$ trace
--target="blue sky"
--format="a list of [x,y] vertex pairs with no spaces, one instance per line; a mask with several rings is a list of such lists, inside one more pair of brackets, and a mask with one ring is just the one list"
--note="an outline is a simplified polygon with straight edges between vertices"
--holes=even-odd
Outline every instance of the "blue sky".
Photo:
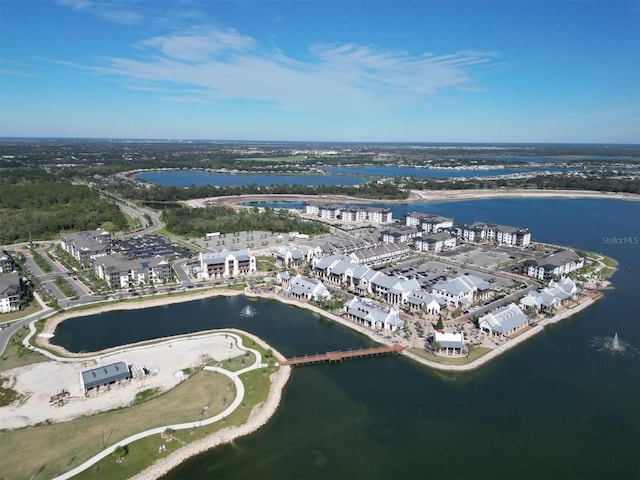
[[640,5],[639,1],[519,0],[382,1],[364,0],[233,1],[69,0],[0,0],[0,136],[17,136],[331,141],[640,143]]

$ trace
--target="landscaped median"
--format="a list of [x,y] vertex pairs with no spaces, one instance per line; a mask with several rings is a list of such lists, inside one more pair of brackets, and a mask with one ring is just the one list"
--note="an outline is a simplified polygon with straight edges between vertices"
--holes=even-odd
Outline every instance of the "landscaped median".
[[[243,354],[223,361],[211,360],[205,364],[183,370],[189,377],[170,390],[162,392],[158,389],[141,390],[128,405],[89,416],[59,423],[42,422],[25,428],[3,431],[0,446],[3,478],[52,478],[75,469],[100,453],[103,458],[85,465],[86,469],[76,478],[130,478],[159,460],[164,459],[172,458],[173,466],[190,454],[189,445],[215,442],[217,432],[226,431],[225,438],[233,438],[233,430],[251,423],[250,414],[260,410],[264,418],[265,411],[255,406],[267,403],[271,392],[271,379],[274,374],[280,378],[280,389],[284,386],[288,372],[280,372],[273,358],[268,356],[270,348],[257,339],[236,331],[226,331],[190,336],[196,340],[206,336],[224,336],[225,342],[232,341],[243,350]],[[180,338],[171,344],[176,353],[190,339]],[[152,348],[152,344],[137,347],[125,346],[126,350]],[[45,409],[64,409],[66,405],[56,406],[44,404]],[[86,401],[82,398],[75,398],[76,403]],[[261,420],[253,429],[257,428],[266,420]],[[123,390],[135,386],[119,386]],[[273,365],[265,365],[263,361],[270,361]]]

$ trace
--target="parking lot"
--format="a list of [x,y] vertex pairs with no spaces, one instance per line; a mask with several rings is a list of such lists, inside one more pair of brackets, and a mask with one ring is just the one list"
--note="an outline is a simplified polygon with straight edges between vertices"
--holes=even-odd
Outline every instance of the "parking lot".
[[129,258],[146,258],[160,256],[174,260],[180,258],[188,258],[192,256],[194,251],[176,242],[172,242],[167,238],[156,235],[144,235],[142,236],[137,236],[124,240],[120,240],[114,248],[115,251],[121,253]]

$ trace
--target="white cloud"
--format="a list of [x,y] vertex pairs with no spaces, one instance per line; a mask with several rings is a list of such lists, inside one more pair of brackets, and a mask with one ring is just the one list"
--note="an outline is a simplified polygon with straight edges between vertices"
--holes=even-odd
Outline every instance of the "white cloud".
[[91,14],[111,22],[126,25],[133,25],[137,24],[142,20],[142,16],[130,8],[132,3],[120,0],[56,0],[59,5],[68,7],[74,10]]
[[200,26],[171,34],[153,37],[135,44],[136,57],[126,58],[122,57],[102,59],[103,65],[92,69],[95,73],[125,80],[129,84],[160,86],[171,90],[173,99],[187,98],[191,101],[201,98],[203,102],[231,100],[245,100],[265,102],[281,109],[294,110],[343,110],[355,108],[366,111],[381,111],[393,106],[415,105],[445,89],[452,89],[469,92],[482,90],[471,77],[475,68],[491,65],[497,55],[491,52],[464,51],[440,55],[391,50],[356,44],[315,44],[310,47],[304,61],[290,57],[278,49],[265,50],[256,40],[233,29]]

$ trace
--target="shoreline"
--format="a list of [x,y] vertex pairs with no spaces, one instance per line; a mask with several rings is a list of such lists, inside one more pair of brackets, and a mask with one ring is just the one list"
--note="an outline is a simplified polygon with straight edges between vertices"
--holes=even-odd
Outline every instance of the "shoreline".
[[181,202],[190,207],[203,207],[213,205],[223,205],[238,208],[252,208],[238,205],[238,203],[253,201],[296,201],[366,203],[389,204],[440,202],[498,198],[553,198],[576,199],[605,199],[631,201],[640,201],[640,194],[582,190],[566,190],[505,188],[503,189],[489,189],[477,190],[469,189],[447,190],[411,190],[407,199],[371,199],[335,194],[320,195],[276,194],[239,195],[223,197],[210,197],[186,200]]
[[[243,291],[235,290],[213,289],[179,297],[152,298],[133,303],[116,303],[76,312],[69,312],[47,319],[44,331],[35,339],[37,343],[62,354],[76,358],[88,355],[101,355],[123,347],[116,347],[88,354],[75,353],[50,343],[51,334],[60,323],[69,318],[98,314],[114,310],[146,308],[222,296],[243,295],[248,297],[270,299],[295,307],[306,309],[330,321],[338,323],[383,345],[394,345],[393,341],[385,338],[376,332],[312,305],[274,293],[258,294],[247,290]],[[156,480],[188,459],[209,450],[254,432],[266,424],[276,412],[280,404],[284,389],[290,377],[292,368],[288,366],[281,366],[270,377],[271,384],[266,400],[253,408],[246,422],[238,426],[227,427],[179,449],[168,456],[158,460],[131,478],[137,480]],[[415,354],[406,349],[401,354],[426,367],[441,371],[462,372],[474,370],[480,367],[542,331],[547,326],[568,318],[592,305],[602,294],[598,292],[597,299],[587,295],[571,308],[566,308],[552,317],[541,320],[537,324],[477,359],[465,364],[449,364],[432,361]],[[262,339],[248,332],[240,331],[261,345],[267,345]],[[280,353],[273,350],[277,358],[284,358]],[[165,340],[169,337],[155,340]]]

